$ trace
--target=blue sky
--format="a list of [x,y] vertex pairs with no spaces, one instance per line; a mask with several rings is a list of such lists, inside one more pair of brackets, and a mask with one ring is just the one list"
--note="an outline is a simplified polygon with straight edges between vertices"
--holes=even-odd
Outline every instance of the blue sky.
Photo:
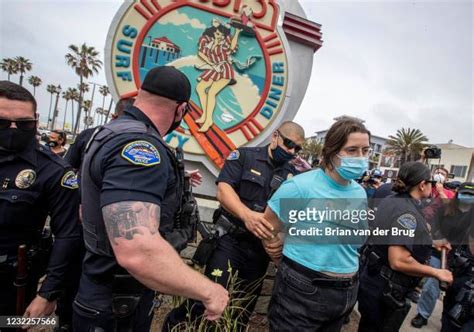
[[[305,98],[295,120],[303,125],[308,135],[328,127],[335,116],[347,114],[363,118],[371,131],[377,136],[387,136],[402,127],[415,127],[421,129],[433,143],[444,143],[451,139],[458,144],[474,147],[473,82],[473,3],[469,1],[312,1],[302,0],[302,5],[309,19],[322,24],[324,45],[315,55],[310,84]],[[0,0],[0,58],[23,55],[33,62],[32,74],[42,77],[43,83],[36,93],[42,115],[46,116],[49,105],[49,96],[45,89],[47,84],[61,84],[63,88],[77,85],[78,78],[66,64],[64,58],[68,45],[85,43],[96,47],[103,54],[108,28],[122,1],[116,0],[88,1],[72,1],[62,0],[50,1]],[[106,84],[104,71],[89,80],[101,84]],[[95,98],[96,107],[101,105],[101,98]],[[6,79],[6,73],[0,72],[0,79]],[[18,76],[14,76],[12,81],[18,81]]]

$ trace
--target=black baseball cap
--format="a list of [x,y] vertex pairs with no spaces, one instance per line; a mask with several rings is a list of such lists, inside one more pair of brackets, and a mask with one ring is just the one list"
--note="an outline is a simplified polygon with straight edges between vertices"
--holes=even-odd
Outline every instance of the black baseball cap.
[[167,98],[181,102],[185,102],[189,101],[191,94],[191,83],[184,73],[172,66],[160,66],[149,70],[142,84],[141,89],[153,94],[159,95]]
[[474,183],[470,182],[463,182],[458,188],[458,193],[463,194],[467,194],[474,195]]

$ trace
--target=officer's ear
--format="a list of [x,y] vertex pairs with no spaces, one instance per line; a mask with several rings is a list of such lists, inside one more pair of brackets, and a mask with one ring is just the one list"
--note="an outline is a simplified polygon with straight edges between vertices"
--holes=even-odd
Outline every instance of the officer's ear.
[[188,103],[186,102],[181,102],[178,107],[178,111],[176,112],[176,116],[175,120],[184,118],[184,117],[188,111]]
[[271,137],[271,148],[275,148],[278,144],[278,138],[279,136],[277,131],[274,131]]

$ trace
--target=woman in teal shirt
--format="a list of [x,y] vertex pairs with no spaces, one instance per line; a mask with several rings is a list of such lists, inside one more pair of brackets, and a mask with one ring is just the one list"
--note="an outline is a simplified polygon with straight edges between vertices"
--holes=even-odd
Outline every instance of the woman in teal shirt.
[[[265,217],[273,227],[272,231],[275,236],[271,239],[264,240],[265,247],[270,256],[279,265],[268,314],[271,331],[337,331],[341,329],[345,317],[349,315],[357,299],[358,279],[358,249],[364,240],[363,236],[347,236],[367,229],[367,199],[365,191],[356,181],[368,168],[368,158],[370,147],[370,133],[361,122],[350,120],[340,120],[331,127],[326,135],[323,151],[323,161],[320,169],[304,173],[286,181],[272,197],[265,212]],[[319,215],[314,212],[316,208],[320,211],[333,214]],[[346,214],[335,214],[339,210]],[[351,216],[347,220],[344,216]]]

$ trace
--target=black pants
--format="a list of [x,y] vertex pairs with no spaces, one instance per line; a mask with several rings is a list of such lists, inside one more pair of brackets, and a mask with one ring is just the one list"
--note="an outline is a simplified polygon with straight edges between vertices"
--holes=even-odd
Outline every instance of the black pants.
[[[206,267],[205,274],[208,278],[217,282],[228,289],[230,285],[230,277],[234,276],[234,281],[237,280],[231,293],[231,304],[245,309],[245,311],[239,310],[235,310],[235,314],[234,319],[236,323],[232,330],[244,330],[255,307],[257,298],[260,293],[269,262],[269,258],[259,240],[250,235],[244,238],[236,238],[229,235],[225,235],[220,239],[216,249]],[[186,321],[191,322],[195,320],[199,320],[204,312],[205,308],[201,302],[191,300],[187,300],[179,307],[172,310],[165,319],[163,331],[169,331],[175,326]]]
[[[455,306],[457,304],[456,297],[463,287],[463,286],[467,280],[471,279],[467,276],[455,276],[453,284],[447,289],[446,294],[444,298],[443,304],[442,323],[442,332],[470,332],[474,331],[474,317],[467,318],[462,322],[458,322],[458,324],[454,324],[450,317],[450,312]],[[462,323],[463,323],[461,327],[456,326]]]
[[[366,266],[363,266],[360,275],[360,283],[358,295],[358,309],[361,315],[358,332],[398,331],[401,324],[410,310],[410,305],[408,304],[403,308],[395,310],[389,305],[384,297],[383,293],[388,281],[381,276],[380,273],[370,274]],[[404,288],[405,296],[410,289]]]
[[73,303],[77,293],[79,286],[80,279],[82,271],[82,261],[84,257],[85,252],[85,248],[81,248],[71,260],[74,260],[74,264],[70,264],[70,268],[67,272],[65,278],[65,285],[63,294],[58,298],[57,302],[57,306],[56,313],[59,318],[59,326],[63,328],[63,332],[64,331],[71,329],[72,325],[73,307]]
[[[356,279],[350,284],[345,287],[331,287],[328,283],[332,280],[342,280],[337,278],[328,277],[322,274],[318,274],[318,278],[328,282],[323,286],[319,285],[315,282],[313,277],[301,271],[297,271],[288,264],[289,258],[284,258],[279,266],[275,281],[269,308],[268,317],[271,331],[340,331],[345,318],[350,314],[356,302],[357,295],[358,283]],[[295,261],[291,265],[298,265]]]
[[[76,299],[73,305],[73,332],[100,332],[127,331],[124,329],[124,324],[116,323],[111,308],[108,310],[99,310],[90,304],[81,302]],[[142,297],[134,314],[131,323],[132,328],[128,331],[145,332],[149,332],[153,317],[153,312],[150,313],[154,295],[154,291],[146,291]]]

